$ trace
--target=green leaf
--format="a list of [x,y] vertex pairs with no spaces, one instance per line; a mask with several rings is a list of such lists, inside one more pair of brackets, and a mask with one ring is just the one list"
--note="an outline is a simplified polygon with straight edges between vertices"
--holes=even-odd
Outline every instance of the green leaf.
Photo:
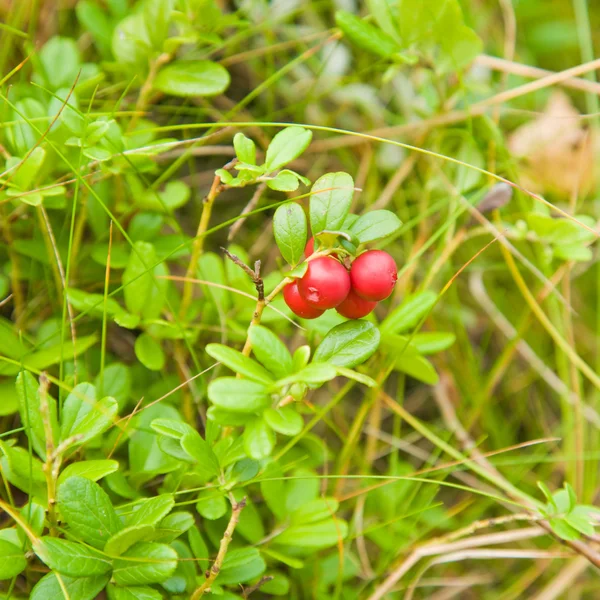
[[371,322],[360,320],[353,320],[341,324],[330,330],[316,350],[313,357],[313,362],[328,362],[336,366],[351,368],[367,360],[378,349],[380,338],[379,330]]
[[177,566],[177,554],[174,549],[164,544],[143,542],[136,544],[120,557],[114,561],[113,579],[118,585],[137,586],[146,584],[161,583],[172,575]]
[[147,368],[154,371],[159,371],[163,369],[166,359],[161,344],[148,334],[147,333],[143,333],[137,337],[135,343],[135,353],[140,362]]
[[248,413],[259,411],[267,407],[270,403],[270,399],[267,387],[263,384],[248,380],[238,379],[231,377],[224,377],[212,380],[208,387],[208,397],[211,402],[219,407],[233,412]]
[[587,262],[592,260],[593,256],[592,250],[588,247],[578,244],[561,244],[552,247],[553,254],[556,258],[564,260],[569,260],[581,262]]
[[154,265],[158,262],[156,252],[152,244],[141,241],[135,243],[126,268],[123,274],[122,280],[124,287],[125,302],[128,310],[132,313],[148,320],[155,319],[159,317],[165,302],[165,296],[167,285],[167,280],[159,278],[168,274],[165,264]]
[[541,481],[537,481],[537,485],[544,495],[545,496],[549,506],[553,507],[558,512],[558,508],[554,498],[550,490],[546,484]]
[[110,51],[112,30],[112,26],[109,21],[106,11],[91,0],[83,0],[75,5],[75,11],[79,21],[83,26],[92,36],[97,47],[104,56],[108,55]]
[[335,367],[329,364],[318,362],[312,362],[301,370],[289,376],[279,380],[274,384],[273,388],[280,388],[298,382],[309,384],[314,384],[318,385],[331,380],[337,376],[337,371]]
[[274,237],[281,253],[285,260],[292,266],[297,265],[304,257],[304,250],[307,239],[307,222],[305,213],[301,206],[294,202],[287,202],[278,207],[275,213],[273,220]]
[[73,577],[89,577],[97,575],[102,575],[110,571],[112,565],[109,559],[84,545],[66,540],[45,536],[33,542],[33,549],[37,556],[48,566],[59,573]]
[[565,516],[566,523],[574,529],[583,534],[587,536],[594,536],[595,532],[593,523],[589,519],[588,515],[579,514],[576,510]]
[[262,460],[270,456],[275,444],[275,436],[273,431],[264,419],[260,418],[256,418],[248,423],[245,427],[243,437],[244,443],[244,447],[248,456],[256,460]]
[[184,422],[170,419],[154,419],[151,424],[152,429],[161,434],[170,437],[174,439],[179,440],[186,434],[191,431],[195,431],[191,426]]
[[317,523],[300,524],[289,527],[273,540],[274,544],[300,548],[313,549],[323,548],[336,545],[341,540],[345,539],[349,530],[346,522],[341,520],[328,519]]
[[188,512],[181,511],[179,512],[171,513],[160,522],[152,539],[155,541],[159,541],[170,544],[192,527],[195,523],[194,516]]
[[190,187],[182,181],[176,180],[167,183],[163,191],[158,191],[151,188],[147,190],[139,196],[134,197],[136,203],[141,209],[162,213],[166,212],[171,213],[185,204],[190,200],[191,194]]
[[293,368],[294,372],[298,371],[305,367],[308,363],[310,359],[311,353],[311,349],[309,345],[298,346],[293,355]]
[[382,333],[400,333],[412,328],[419,323],[423,316],[427,314],[435,304],[437,300],[437,295],[431,291],[423,291],[415,294],[406,299],[403,303],[390,312],[385,320],[381,323],[381,329]]
[[23,571],[27,565],[27,561],[23,550],[18,546],[2,539],[0,539],[0,580],[4,580],[11,579]]
[[374,241],[388,236],[396,232],[403,224],[396,215],[390,211],[384,210],[377,210],[368,212],[357,219],[350,228],[350,232],[355,235],[362,244]]
[[81,444],[101,434],[111,426],[118,411],[118,404],[114,398],[106,397],[101,400],[96,401],[96,391],[94,385],[87,383],[77,385],[67,397],[64,403],[61,421],[60,439],[63,441],[76,435],[82,436],[77,443]]
[[425,332],[415,334],[412,338],[412,344],[419,353],[427,355],[437,353],[447,349],[454,344],[456,337],[454,334],[446,332]]
[[250,327],[248,334],[252,345],[252,350],[257,359],[271,372],[278,378],[284,377],[292,372],[293,366],[292,358],[288,350],[281,340],[273,333],[268,329],[259,325],[254,325]]
[[290,514],[291,523],[295,525],[313,523],[321,521],[325,519],[330,519],[337,511],[339,507],[339,502],[334,498],[329,497],[325,498],[318,498],[304,504]]
[[288,192],[295,191],[299,186],[299,180],[297,175],[293,171],[287,170],[282,170],[274,177],[266,180],[267,186],[271,189],[277,191]]
[[163,596],[157,591],[150,587],[144,586],[131,586],[123,587],[110,584],[107,586],[108,600],[162,600]]
[[384,58],[392,58],[394,54],[399,52],[403,49],[395,40],[386,33],[377,27],[363,20],[349,12],[341,10],[335,13],[336,24],[350,41],[360,48]]
[[47,498],[46,482],[41,461],[24,449],[19,447],[11,447],[0,440],[0,466],[3,476],[11,483],[31,496],[45,502]]
[[270,373],[261,365],[257,362],[238,351],[222,344],[213,343],[206,346],[206,352],[213,358],[235,372],[254,381],[270,385],[274,380]]
[[277,432],[287,436],[293,436],[299,434],[305,424],[300,414],[296,410],[288,406],[276,409],[270,408],[263,413],[263,418],[270,428]]
[[208,566],[209,562],[208,559],[209,555],[209,551],[205,541],[197,527],[195,526],[188,530],[188,540],[194,556],[198,561],[198,565],[201,571],[205,570]]
[[146,0],[143,11],[144,19],[148,36],[152,44],[157,50],[161,50],[163,42],[167,36],[173,8],[174,0]]
[[127,519],[126,526],[129,527],[139,525],[155,525],[163,519],[172,509],[175,503],[173,494],[162,494],[146,500],[139,504],[135,505],[135,512]]
[[184,97],[197,96],[213,96],[223,93],[229,85],[230,79],[228,71],[220,64],[205,60],[198,61],[176,61],[161,69],[154,81],[154,88],[162,92],[176,96]]
[[126,64],[142,69],[142,73],[146,71],[148,58],[151,52],[151,45],[143,14],[139,13],[135,13],[123,19],[115,28],[112,37],[112,51],[118,62]]
[[242,162],[254,165],[256,164],[256,147],[253,141],[242,133],[238,132],[234,137],[233,142],[237,158]]
[[395,359],[394,369],[407,374],[414,378],[430,385],[434,385],[439,382],[439,377],[433,366],[428,360],[421,356],[412,353],[407,350]]
[[180,441],[182,449],[193,458],[197,462],[196,470],[208,479],[220,475],[220,468],[218,460],[210,445],[203,439],[197,431],[190,431],[183,436]]
[[[23,368],[40,371],[45,369],[62,361],[66,361],[70,360],[76,356],[81,356],[83,352],[95,344],[98,338],[94,333],[93,335],[78,337],[75,344],[70,340],[52,345],[35,352],[33,352],[23,357]],[[19,373],[21,369],[19,365],[3,364],[0,363],[0,374],[5,375],[10,375]]]
[[157,434],[151,429],[150,425],[156,418],[162,418],[176,420],[181,420],[181,415],[175,408],[164,403],[147,406],[130,427],[133,432],[129,442],[130,478],[135,485],[148,480],[157,474],[170,472],[181,466],[180,461],[174,459],[164,453],[159,447]]
[[54,90],[64,87],[71,87],[75,81],[80,69],[80,56],[75,40],[65,37],[55,36],[50,39],[39,52],[39,58],[47,84]]
[[271,172],[281,168],[301,155],[311,142],[312,136],[312,131],[299,127],[294,127],[288,127],[277,133],[271,141],[266,153],[265,166],[267,172]]
[[[19,411],[22,423],[36,453],[44,460],[46,456],[46,442],[44,425],[42,415],[40,394],[39,393],[39,384],[28,371],[23,371],[17,376],[16,383],[16,389],[19,402]],[[56,401],[47,394],[46,396],[48,404],[50,424],[55,438],[52,442],[56,442],[57,421],[56,410]]]
[[130,368],[122,363],[112,363],[104,368],[103,372],[98,374],[95,380],[95,386],[101,396],[106,396],[114,397],[117,401],[120,408],[124,408],[130,397],[132,380]]
[[22,190],[30,190],[36,178],[39,174],[46,157],[46,153],[44,149],[40,147],[36,147],[33,151],[26,156],[20,163],[18,170],[14,173],[14,183]]
[[550,518],[548,520],[549,524],[555,534],[562,539],[572,541],[579,539],[581,536],[578,530],[570,525],[564,518],[560,517]]
[[154,526],[147,524],[142,524],[125,527],[113,535],[106,543],[104,550],[106,554],[112,557],[120,556],[136,543],[149,540],[155,530]]
[[71,477],[58,488],[58,505],[61,513],[73,533],[89,544],[99,549],[104,548],[107,540],[120,530],[122,526],[118,517],[107,494],[97,483],[82,477]]
[[353,380],[358,382],[369,387],[377,387],[377,383],[375,380],[368,376],[353,370],[343,367],[336,367],[337,374]]
[[207,490],[200,493],[198,500],[196,504],[196,509],[201,516],[210,520],[215,520],[219,519],[225,515],[227,511],[227,503],[223,494],[212,490]]
[[395,13],[396,9],[396,3],[392,4],[387,0],[367,0],[367,5],[377,24],[384,32],[398,43],[401,43],[399,32],[396,26],[397,16]]
[[65,600],[65,590],[71,600],[95,600],[108,582],[110,577],[109,575],[102,575],[87,577],[72,578],[65,575],[59,575],[58,573],[50,572],[41,579],[33,589],[30,596],[30,600]]
[[[398,23],[402,41],[405,46],[413,44],[417,47],[420,53],[428,53],[435,61],[435,69],[442,73],[460,70],[472,61],[481,51],[482,45],[481,41],[474,31],[465,25],[461,9],[458,0],[446,0],[441,4],[436,0],[419,0],[418,2],[412,1],[404,1],[399,4]],[[439,52],[434,51],[435,47],[439,47]]]
[[310,222],[313,235],[325,230],[336,231],[341,228],[349,212],[354,191],[354,181],[349,174],[342,172],[324,174],[314,183],[311,189],[310,206]]
[[247,582],[260,576],[266,569],[266,565],[257,548],[240,548],[231,550],[228,552],[223,562],[222,568],[216,580],[220,585],[235,585]]
[[0,402],[0,416],[4,416],[13,414],[19,410],[19,399],[15,385],[12,380],[0,381],[0,398],[2,398],[2,402]]

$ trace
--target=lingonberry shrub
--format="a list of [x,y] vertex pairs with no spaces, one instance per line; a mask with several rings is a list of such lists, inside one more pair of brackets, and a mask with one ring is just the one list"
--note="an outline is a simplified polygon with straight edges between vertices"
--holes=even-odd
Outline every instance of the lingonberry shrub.
[[[443,363],[444,377],[435,394],[443,421],[416,382],[439,383],[429,355],[453,344],[452,333],[419,330],[440,296],[431,289],[493,230],[494,222],[472,228],[465,215],[503,206],[511,186],[484,201],[486,157],[497,169],[517,170],[501,135],[504,121],[465,110],[484,95],[496,97],[495,78],[459,72],[483,50],[460,10],[473,5],[468,21],[493,23],[496,0],[325,2],[246,0],[3,0],[0,5],[0,599],[4,600],[238,600],[276,597],[330,599],[436,596],[419,576],[440,562],[432,552],[444,547],[444,562],[465,555],[448,550],[462,536],[501,523],[522,541],[550,529],[579,552],[598,565],[595,507],[580,505],[569,484],[540,502],[524,494],[533,476],[509,456],[476,454],[453,411],[473,407],[472,431],[513,452],[530,452],[509,435],[523,429],[525,411],[504,411],[513,427],[480,428],[499,419],[493,398],[506,379],[512,395],[548,384],[564,399],[565,447],[545,437],[528,457],[542,457],[545,474],[556,464],[587,499],[598,492],[594,458],[598,421],[587,382],[600,386],[587,361],[595,345],[587,327],[580,327],[568,302],[591,276],[597,216],[555,219],[549,212],[531,211],[522,186],[517,211],[504,215],[490,270],[468,267],[469,306],[461,306],[459,289],[444,317],[460,331],[460,349]],[[597,196],[591,168],[556,170],[562,185],[543,186],[569,210]],[[514,570],[491,585],[527,590],[531,597],[554,586],[565,547],[532,558],[557,557],[536,581]],[[364,131],[398,125],[430,151],[404,160],[395,141],[333,128],[350,127]],[[561,348],[535,361],[541,327],[532,327],[535,343],[522,349],[529,314],[540,317],[540,307],[551,311],[552,323],[541,321]],[[485,328],[486,343],[472,348],[471,333],[482,336],[477,303],[513,342],[495,363],[485,350],[504,346]],[[518,335],[501,318],[511,277],[532,289],[522,313],[513,315]],[[584,168],[593,157],[588,144],[567,144]],[[586,131],[569,118],[580,142],[596,138],[594,121]],[[465,561],[454,560],[445,580],[461,582]],[[565,170],[576,176],[575,192],[561,197]],[[531,434],[561,431],[555,414]],[[402,289],[391,295],[397,269],[408,272]],[[501,550],[513,566],[528,563],[512,550]],[[452,156],[452,166],[433,160],[433,148]],[[332,168],[356,169],[365,191],[356,189],[352,175]],[[529,160],[525,181],[534,181],[536,160]],[[406,234],[401,238],[397,214],[407,215]],[[482,394],[475,384],[490,366]],[[357,140],[365,145],[324,152]],[[562,284],[541,294],[549,278]],[[277,125],[273,118],[314,126]],[[577,568],[579,589],[591,589]],[[500,511],[518,505],[514,520]],[[515,531],[522,519],[536,526]],[[506,481],[512,470],[520,487]]]

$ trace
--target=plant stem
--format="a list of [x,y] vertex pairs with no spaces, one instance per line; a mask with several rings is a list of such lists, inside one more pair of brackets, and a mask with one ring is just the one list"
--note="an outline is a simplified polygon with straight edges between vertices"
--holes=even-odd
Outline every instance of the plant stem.
[[154,81],[161,67],[172,59],[170,53],[162,53],[154,60],[150,61],[148,76],[141,88],[135,107],[135,112],[129,124],[129,130],[134,128],[140,115],[145,112],[149,97],[152,91]]
[[45,475],[47,487],[48,513],[48,518],[50,525],[50,536],[56,536],[56,514],[55,510],[56,500],[56,481],[54,477],[53,458],[55,448],[54,443],[48,398],[48,393],[49,381],[43,373],[40,377],[39,395],[40,399],[40,410],[44,428],[46,451],[46,456],[43,471]]
[[[191,258],[186,273],[186,279],[195,278],[198,261],[203,251],[205,234],[208,228],[214,202],[217,197],[224,187],[221,183],[219,176],[215,176],[209,192],[203,201],[203,207],[198,227],[193,245]],[[192,281],[185,281],[184,286],[180,311],[180,316],[184,319],[192,299]],[[231,161],[225,168],[233,165],[235,161]]]
[[217,556],[212,566],[206,573],[206,579],[202,585],[196,589],[192,595],[190,600],[197,600],[202,597],[204,593],[209,592],[211,587],[218,575],[221,568],[234,532],[239,520],[241,512],[246,507],[246,499],[245,497],[240,501],[232,505],[232,514],[220,544]]

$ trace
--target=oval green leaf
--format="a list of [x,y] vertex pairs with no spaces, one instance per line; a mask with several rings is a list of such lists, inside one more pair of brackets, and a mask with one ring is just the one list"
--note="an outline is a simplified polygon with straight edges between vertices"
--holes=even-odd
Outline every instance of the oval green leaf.
[[200,61],[176,61],[160,70],[154,82],[154,88],[168,94],[181,97],[200,96],[213,96],[223,93],[229,85],[230,79],[228,71],[220,65],[211,61],[202,60]]

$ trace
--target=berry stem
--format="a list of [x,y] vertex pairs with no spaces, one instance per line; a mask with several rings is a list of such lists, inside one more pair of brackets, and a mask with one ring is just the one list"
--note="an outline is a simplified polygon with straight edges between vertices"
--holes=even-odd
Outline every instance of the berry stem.
[[246,504],[246,499],[245,497],[239,502],[232,504],[232,513],[227,527],[221,540],[217,556],[213,564],[206,573],[206,578],[203,584],[196,589],[192,595],[190,600],[197,600],[202,597],[204,593],[209,592],[211,587],[218,575],[220,571],[235,529],[239,521],[240,515]]

